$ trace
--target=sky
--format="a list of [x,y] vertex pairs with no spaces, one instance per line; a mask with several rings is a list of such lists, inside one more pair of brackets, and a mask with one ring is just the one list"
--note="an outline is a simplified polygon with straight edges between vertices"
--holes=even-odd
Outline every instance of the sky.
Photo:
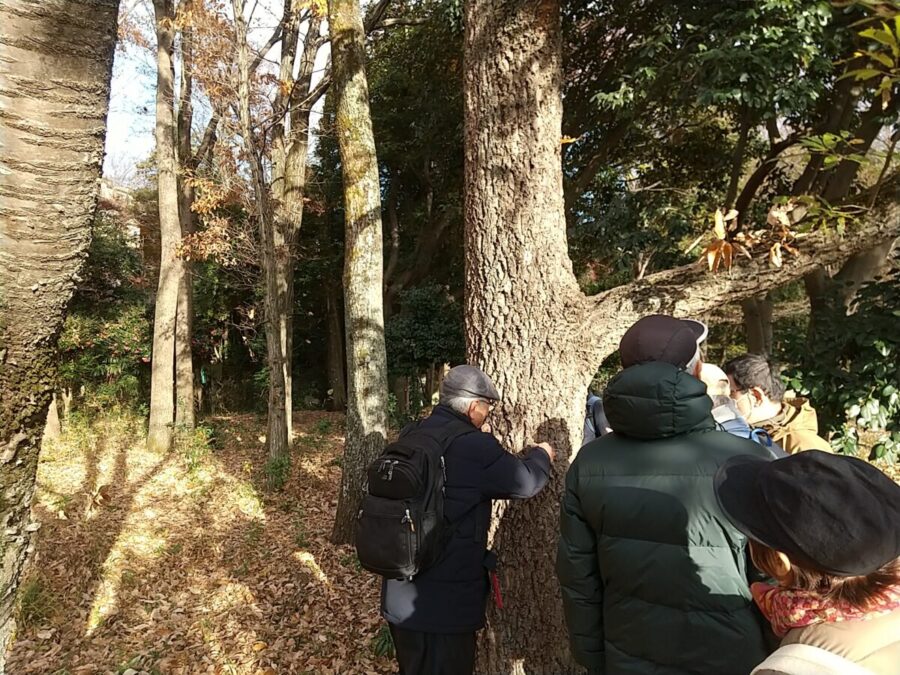
[[[156,73],[155,68],[155,52],[134,46],[127,46],[116,51],[112,76],[103,175],[114,183],[129,186],[135,184],[136,177],[135,166],[149,157],[154,150],[155,98]],[[281,13],[281,0],[259,0],[255,7],[249,38],[250,43],[260,46],[267,40]],[[314,87],[327,61],[330,47],[327,43],[319,52],[315,66]],[[201,133],[209,114],[203,114],[204,106],[198,100],[195,104],[195,134]],[[146,17],[152,16],[152,12],[145,0],[133,0],[124,6]],[[311,127],[315,130],[324,102],[323,96],[311,112]],[[279,53],[277,45],[267,57],[277,60]],[[314,150],[314,132],[309,149]]]

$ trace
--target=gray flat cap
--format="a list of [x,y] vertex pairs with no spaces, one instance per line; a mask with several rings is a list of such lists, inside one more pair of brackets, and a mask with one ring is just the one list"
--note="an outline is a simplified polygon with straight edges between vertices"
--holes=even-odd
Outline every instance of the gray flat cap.
[[492,401],[500,401],[500,396],[495,386],[489,377],[477,367],[469,365],[461,365],[450,369],[440,385],[440,395],[441,399],[460,397],[484,399]]

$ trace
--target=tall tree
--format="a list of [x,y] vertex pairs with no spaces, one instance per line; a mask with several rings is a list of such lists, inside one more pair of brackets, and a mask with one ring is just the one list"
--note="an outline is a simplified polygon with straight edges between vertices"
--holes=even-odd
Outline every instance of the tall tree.
[[[325,41],[321,31],[323,18],[314,7],[303,12],[289,0],[285,1],[280,33],[279,85],[272,104],[271,119],[259,125],[253,114],[253,73],[271,44],[251,62],[243,0],[233,0],[238,53],[238,112],[240,133],[251,176],[253,207],[261,244],[269,389],[267,433],[269,460],[273,466],[283,466],[289,456],[292,439],[292,379],[293,287],[296,241],[302,219],[309,137],[309,117],[311,108],[324,92],[328,84],[327,75],[315,88],[311,87],[316,54]],[[274,471],[268,473],[271,485],[276,488],[284,472]],[[271,169],[269,173],[265,153],[267,147],[271,149]]]
[[364,28],[358,0],[328,0],[336,104],[335,129],[340,149],[344,194],[345,235],[344,291],[348,392],[347,424],[341,487],[333,532],[335,541],[348,542],[352,535],[364,480],[364,467],[383,449],[387,427],[387,376],[382,289],[383,283],[383,250],[379,175],[369,107],[369,95],[365,71]]
[[[194,30],[191,24],[194,0],[184,0],[180,8],[184,25],[181,32],[180,49],[180,81],[176,125],[178,171],[178,212],[181,237],[190,236],[194,231],[193,207],[194,195],[191,179],[200,159],[193,155],[191,134],[193,117]],[[182,272],[179,279],[175,325],[175,427],[192,428],[195,424],[193,355],[192,350],[193,316],[193,287],[191,262],[180,257]]]
[[[519,448],[532,441],[551,441],[566,458],[578,447],[586,387],[601,361],[613,352],[624,330],[640,316],[660,311],[681,315],[701,315],[721,303],[723,296],[737,302],[802,276],[819,265],[841,262],[875,238],[900,231],[899,209],[893,206],[852,238],[842,239],[822,231],[801,239],[797,255],[780,267],[770,268],[756,256],[729,275],[711,275],[697,263],[657,273],[591,297],[581,294],[568,257],[560,153],[561,127],[561,53],[559,0],[465,1],[464,109],[465,113],[465,213],[467,350],[470,361],[479,365],[495,380],[504,399],[496,414],[494,430],[507,447]],[[553,565],[562,470],[542,496],[525,503],[497,506],[491,532],[493,545],[499,554],[506,600],[503,611],[490,610],[488,628],[479,648],[479,671],[488,673],[575,672],[567,647]]]
[[31,535],[30,512],[40,439],[54,387],[57,337],[90,239],[90,225],[95,209],[102,158],[119,0],[5,0],[0,6],[0,160],[0,392],[0,493],[0,518],[4,524],[0,584],[0,673],[4,671],[5,650],[14,627],[13,612],[15,592],[27,560]]
[[[175,376],[176,354],[176,317],[178,313],[179,288],[187,282],[185,264],[178,254],[181,233],[178,147],[176,135],[177,129],[175,109],[175,68],[173,56],[176,29],[174,0],[154,0],[157,46],[157,60],[156,121],[155,130],[160,235],[160,258],[158,283],[155,304],[148,444],[152,450],[165,451],[171,448],[176,415]],[[193,396],[187,401],[178,401],[180,405],[193,405]]]

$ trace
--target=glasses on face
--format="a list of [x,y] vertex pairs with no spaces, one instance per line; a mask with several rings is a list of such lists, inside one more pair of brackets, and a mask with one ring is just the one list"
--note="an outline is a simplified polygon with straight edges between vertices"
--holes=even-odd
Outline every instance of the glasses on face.
[[481,403],[487,406],[488,410],[487,409],[487,414],[491,413],[495,410],[496,404],[486,400],[480,400],[480,404]]

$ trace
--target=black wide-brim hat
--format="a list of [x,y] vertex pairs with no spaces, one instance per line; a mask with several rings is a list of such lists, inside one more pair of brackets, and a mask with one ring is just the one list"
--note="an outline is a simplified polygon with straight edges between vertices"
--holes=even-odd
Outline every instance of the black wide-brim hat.
[[792,561],[800,566],[843,577],[870,574],[900,556],[900,487],[871,464],[856,458],[810,450],[772,461],[749,455],[734,457],[721,466],[715,475],[715,492],[720,505],[734,525],[749,538],[786,554]]

